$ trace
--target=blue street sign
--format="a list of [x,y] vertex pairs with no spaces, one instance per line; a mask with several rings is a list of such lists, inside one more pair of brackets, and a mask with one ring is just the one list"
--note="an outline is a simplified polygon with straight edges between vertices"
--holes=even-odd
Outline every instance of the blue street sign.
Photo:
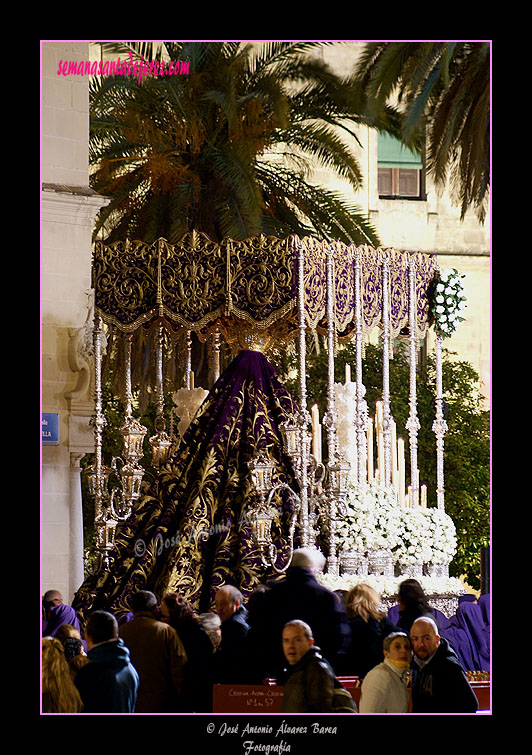
[[59,417],[58,413],[42,413],[42,445],[59,445]]

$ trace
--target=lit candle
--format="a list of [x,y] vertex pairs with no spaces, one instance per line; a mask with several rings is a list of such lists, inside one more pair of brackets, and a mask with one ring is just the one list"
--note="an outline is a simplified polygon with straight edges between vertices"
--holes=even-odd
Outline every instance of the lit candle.
[[392,483],[397,488],[398,475],[397,460],[397,451],[396,428],[396,424],[394,420],[391,420],[391,461]]
[[351,382],[351,369],[350,365],[346,363],[345,366],[345,383],[347,384]]
[[382,433],[379,433],[378,444],[378,466],[380,478],[384,483],[384,438]]
[[408,507],[412,507],[412,486],[408,486],[408,494],[407,498],[408,502]]
[[367,424],[367,466],[368,482],[372,482],[374,474],[373,461],[373,421],[370,417]]
[[403,438],[399,438],[397,442],[398,450],[398,474],[399,500],[404,502],[405,498],[405,463],[404,440]]
[[383,426],[383,403],[379,401],[376,404],[376,427],[377,433],[382,432]]
[[318,404],[314,404],[311,409],[312,425],[312,452],[316,460],[318,461],[319,451],[319,438],[320,434],[319,411]]

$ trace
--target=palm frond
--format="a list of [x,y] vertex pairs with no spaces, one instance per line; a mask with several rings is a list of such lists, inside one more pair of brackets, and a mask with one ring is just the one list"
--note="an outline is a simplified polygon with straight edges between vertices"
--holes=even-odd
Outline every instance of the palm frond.
[[376,121],[391,97],[396,97],[403,112],[400,136],[405,145],[418,152],[423,134],[426,142],[427,170],[439,188],[448,181],[453,199],[460,205],[462,219],[469,208],[475,207],[479,221],[484,222],[490,182],[490,158],[489,133],[490,43],[460,42],[434,42],[430,43],[373,43],[366,45],[352,79],[361,102],[366,97],[365,112]]
[[[356,209],[337,196],[308,183],[310,162],[325,167],[358,189],[363,175],[344,135],[357,139],[356,126],[367,118],[352,109],[350,80],[337,76],[315,55],[328,43],[304,42],[274,42],[254,45],[235,42],[209,42],[125,43],[102,48],[151,60],[155,55],[190,61],[190,75],[172,77],[108,77],[90,82],[91,132],[90,143],[91,185],[113,200],[98,216],[97,233],[136,235],[140,238],[173,237],[184,228],[203,230],[214,239],[229,233],[241,238],[256,234],[265,226],[318,232],[346,238],[377,238],[363,217],[353,221]],[[264,168],[267,154],[284,152],[290,159],[293,169]],[[385,128],[394,123],[394,114],[388,108],[379,123]]]

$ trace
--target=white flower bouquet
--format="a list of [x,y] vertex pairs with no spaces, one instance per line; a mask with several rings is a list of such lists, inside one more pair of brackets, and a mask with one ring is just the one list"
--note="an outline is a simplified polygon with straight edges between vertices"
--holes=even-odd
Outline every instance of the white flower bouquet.
[[403,508],[398,505],[394,492],[375,483],[351,484],[346,505],[346,515],[339,517],[336,530],[337,542],[342,553],[352,551],[363,554],[371,550],[386,549],[391,550],[395,561],[403,565],[424,564],[449,564],[456,552],[456,531],[452,518],[442,510],[435,508]]
[[427,520],[427,543],[431,550],[431,557],[426,562],[430,562],[434,564],[449,564],[456,552],[457,547],[456,530],[454,523],[450,516],[440,509],[435,508],[423,509]]
[[347,512],[346,517],[340,517],[336,530],[337,540],[342,550],[362,553],[376,549],[388,549],[392,550],[399,545],[401,532],[400,513],[395,496],[388,490],[374,483],[370,484],[351,484],[346,506]]
[[428,534],[427,521],[425,514],[429,509],[403,509],[400,510],[400,520],[399,545],[394,551],[394,556],[397,562],[404,565],[421,564],[431,561],[432,551]]
[[433,299],[431,305],[431,313],[434,319],[434,325],[436,333],[443,338],[448,338],[454,333],[460,322],[465,320],[464,313],[466,306],[466,298],[462,281],[463,276],[455,268],[442,270],[437,277]]

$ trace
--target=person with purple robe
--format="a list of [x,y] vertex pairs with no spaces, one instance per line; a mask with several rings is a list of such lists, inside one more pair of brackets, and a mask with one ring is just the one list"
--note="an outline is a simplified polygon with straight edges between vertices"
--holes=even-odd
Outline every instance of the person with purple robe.
[[440,635],[445,638],[452,647],[463,669],[467,671],[478,670],[478,655],[471,637],[466,629],[460,625],[457,611],[457,624],[451,624],[445,629],[440,631]]
[[452,645],[464,669],[471,671],[486,671],[490,670],[489,645],[486,641],[480,607],[475,603],[467,601],[459,604],[453,623],[441,633]]
[[490,615],[491,601],[489,592],[481,595],[478,599],[478,604],[480,608],[484,624],[489,633],[490,623]]
[[449,619],[439,610],[431,606],[428,601],[421,585],[416,579],[411,578],[407,578],[400,584],[397,598],[398,602],[388,610],[388,618],[391,623],[408,633],[413,622],[417,618],[421,616],[430,616],[436,623],[439,629],[443,629],[449,626]]
[[458,609],[457,614],[459,619],[470,635],[473,644],[476,651],[475,660],[476,665],[474,670],[486,671],[490,671],[490,651],[488,642],[486,640],[485,628],[480,607],[475,603],[462,603]]
[[45,626],[43,626],[43,637],[53,637],[61,626],[65,624],[73,625],[81,634],[80,624],[75,609],[69,605],[63,604],[51,606],[47,613],[48,618]]

